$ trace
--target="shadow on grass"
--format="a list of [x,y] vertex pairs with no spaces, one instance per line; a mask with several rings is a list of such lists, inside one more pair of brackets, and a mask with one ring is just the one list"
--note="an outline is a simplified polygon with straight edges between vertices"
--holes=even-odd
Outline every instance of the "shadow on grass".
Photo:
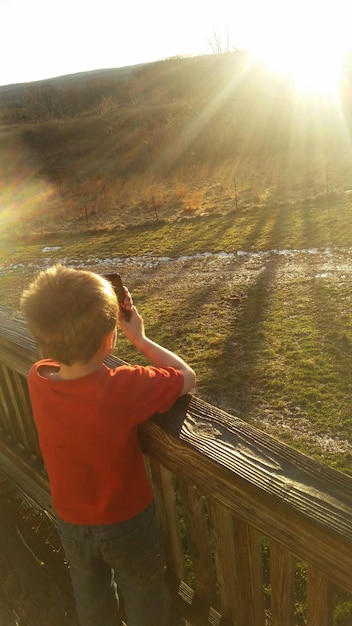
[[[258,397],[262,391],[260,387],[261,383],[258,379],[258,374],[261,369],[261,363],[265,346],[265,333],[264,328],[272,286],[275,279],[275,262],[273,261],[259,272],[254,283],[250,286],[240,306],[232,317],[231,326],[227,335],[224,339],[221,360],[224,366],[223,374],[229,388],[232,383],[234,394],[234,400],[243,417],[249,413],[258,403]],[[213,375],[217,376],[218,367]]]

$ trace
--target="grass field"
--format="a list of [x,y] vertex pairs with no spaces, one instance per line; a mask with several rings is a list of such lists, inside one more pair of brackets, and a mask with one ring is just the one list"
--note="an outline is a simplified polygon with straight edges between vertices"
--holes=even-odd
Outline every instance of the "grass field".
[[[87,225],[74,233],[64,229],[26,235],[16,240],[3,236],[0,255],[1,300],[16,309],[20,292],[39,268],[58,261],[99,271],[118,269],[133,293],[136,305],[144,316],[147,330],[151,337],[178,352],[194,366],[198,375],[197,393],[206,400],[262,428],[311,455],[347,473],[352,474],[350,445],[351,435],[352,345],[352,252],[351,195],[343,192],[294,203],[264,204],[260,207],[245,207],[159,220],[155,217],[123,227],[112,226],[112,219],[97,228]],[[139,355],[120,336],[116,349],[119,356],[131,362],[140,361]]]

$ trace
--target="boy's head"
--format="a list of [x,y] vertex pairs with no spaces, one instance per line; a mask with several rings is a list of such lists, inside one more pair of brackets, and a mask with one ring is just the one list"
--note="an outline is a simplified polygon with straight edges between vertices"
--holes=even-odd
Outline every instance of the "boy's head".
[[43,357],[47,357],[67,365],[75,363],[85,363],[90,360],[100,347],[105,337],[116,327],[118,314],[117,298],[110,283],[99,275],[89,271],[75,270],[58,264],[39,273],[37,277],[23,293],[21,299],[21,309],[27,321],[28,327],[36,341]]

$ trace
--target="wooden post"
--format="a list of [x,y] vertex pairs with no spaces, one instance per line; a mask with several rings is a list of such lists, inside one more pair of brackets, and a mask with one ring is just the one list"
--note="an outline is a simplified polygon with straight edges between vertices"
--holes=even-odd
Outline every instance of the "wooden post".
[[237,185],[236,176],[234,179],[235,201],[236,212],[238,209],[238,202],[237,189]]
[[211,535],[214,552],[214,558],[221,610],[222,615],[231,620],[237,626],[241,626],[240,617],[240,607],[238,589],[238,585],[241,574],[238,569],[236,550],[234,536],[233,517],[230,511],[224,507],[213,501],[209,501],[209,519]]
[[271,594],[272,626],[293,626],[294,622],[294,589],[295,561],[292,554],[275,541],[271,541],[270,546],[270,570]]
[[176,497],[173,482],[173,474],[163,467],[154,459],[150,459],[150,467],[154,490],[155,501],[159,516],[159,521],[164,540],[165,549],[167,560],[173,571],[180,579],[184,579],[185,573],[185,568],[179,522],[177,515]]
[[187,534],[189,550],[193,563],[197,592],[201,598],[205,599],[211,603],[216,603],[216,594],[214,580],[214,575],[209,542],[205,511],[205,503],[201,493],[196,486],[190,484],[186,481],[179,479],[179,485],[182,503],[182,508]]
[[333,622],[332,614],[333,610],[333,588],[331,584],[323,574],[317,568],[309,567],[308,570],[307,593],[307,626],[330,626]]
[[156,217],[156,221],[159,221],[158,214],[157,212],[155,198],[153,194],[152,196],[152,200],[155,216]]
[[237,623],[241,626],[265,626],[265,620],[263,581],[262,553],[261,546],[261,535],[254,527],[249,525],[241,519],[236,518],[235,523],[235,537],[238,571],[240,574],[238,582],[239,586],[240,608],[240,613],[242,620]]

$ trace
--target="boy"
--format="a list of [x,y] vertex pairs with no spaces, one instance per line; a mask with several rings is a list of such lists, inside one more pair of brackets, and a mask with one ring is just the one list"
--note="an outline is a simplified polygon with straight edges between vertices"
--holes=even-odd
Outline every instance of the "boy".
[[[131,319],[127,322],[119,310],[116,296],[110,283],[97,274],[56,265],[40,273],[21,297],[21,307],[43,358],[31,368],[28,379],[31,402],[41,450],[48,474],[60,537],[68,560],[79,619],[82,626],[117,626],[116,586],[121,589],[129,626],[170,626],[173,622],[170,598],[164,582],[164,559],[160,532],[156,521],[152,490],[146,473],[138,439],[138,424],[156,413],[166,412],[178,398],[191,390],[195,384],[195,372],[178,356],[152,341],[145,335],[143,319],[138,313],[126,288],[125,308],[131,310]],[[129,341],[154,365],[147,367],[122,365],[112,370],[102,362],[114,351],[118,324]]]

